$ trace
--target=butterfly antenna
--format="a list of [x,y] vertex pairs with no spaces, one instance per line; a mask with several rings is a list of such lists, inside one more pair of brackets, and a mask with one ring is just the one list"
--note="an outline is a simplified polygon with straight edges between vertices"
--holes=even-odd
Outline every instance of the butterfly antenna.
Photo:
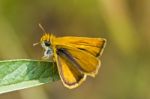
[[34,43],[33,46],[35,46],[39,44],[39,41],[38,43]]
[[38,24],[41,29],[45,34],[46,32],[42,25],[40,23]]

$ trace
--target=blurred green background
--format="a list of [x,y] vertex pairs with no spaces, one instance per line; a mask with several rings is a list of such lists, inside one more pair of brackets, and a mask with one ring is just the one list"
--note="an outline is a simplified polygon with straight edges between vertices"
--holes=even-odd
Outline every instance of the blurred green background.
[[102,62],[102,66],[99,73],[95,79],[89,77],[86,82],[82,84],[79,88],[73,90],[69,90],[64,87],[60,81],[59,81],[41,86],[8,93],[0,95],[0,99],[11,99],[9,98],[18,99],[81,99],[85,98],[86,99],[150,99],[150,42],[150,0],[0,0],[0,60],[21,58],[40,59],[43,54],[43,49],[39,46],[33,47],[32,44],[39,41],[42,34],[42,30],[38,27],[38,23],[40,23],[44,26],[45,30],[54,34],[58,36],[65,36],[70,35],[75,36],[102,37],[108,39],[107,45],[101,58]]

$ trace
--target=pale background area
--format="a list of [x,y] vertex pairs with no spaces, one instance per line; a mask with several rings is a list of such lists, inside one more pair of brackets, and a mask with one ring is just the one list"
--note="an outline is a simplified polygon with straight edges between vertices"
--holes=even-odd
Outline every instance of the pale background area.
[[0,60],[21,58],[40,59],[43,54],[43,49],[39,46],[33,47],[32,44],[39,41],[42,34],[42,32],[38,26],[38,23],[40,23],[45,27],[46,31],[51,32],[55,35],[60,36],[64,36],[68,35],[75,36],[102,37],[107,38],[108,42],[103,55],[101,58],[102,62],[102,66],[99,73],[95,79],[90,78],[78,88],[73,90],[69,90],[64,87],[60,81],[36,87],[13,92],[0,95],[0,99],[84,99],[150,99],[150,64],[149,60],[150,54],[150,0],[0,0]]

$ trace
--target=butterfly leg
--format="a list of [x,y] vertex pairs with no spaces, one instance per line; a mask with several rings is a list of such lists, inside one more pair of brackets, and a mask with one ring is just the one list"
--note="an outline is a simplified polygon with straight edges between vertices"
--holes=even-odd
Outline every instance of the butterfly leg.
[[47,47],[44,53],[44,57],[43,55],[42,59],[50,59],[50,61],[53,61],[53,53],[52,49],[48,47],[48,49]]

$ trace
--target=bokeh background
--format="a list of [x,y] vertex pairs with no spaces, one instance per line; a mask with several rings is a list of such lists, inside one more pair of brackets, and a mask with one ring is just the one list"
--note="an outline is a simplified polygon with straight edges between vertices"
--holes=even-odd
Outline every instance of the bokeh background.
[[66,36],[68,35],[75,36],[102,37],[108,39],[107,45],[101,58],[102,62],[102,66],[99,73],[95,79],[89,77],[86,82],[82,84],[79,88],[73,90],[69,90],[64,87],[60,81],[36,87],[8,93],[0,95],[0,99],[67,99],[132,99],[150,99],[150,0],[0,0],[0,60],[21,58],[40,59],[43,54],[43,49],[39,46],[33,47],[32,44],[39,41],[39,39],[43,33],[38,26],[38,22],[42,24],[47,32],[50,32],[58,36]]

